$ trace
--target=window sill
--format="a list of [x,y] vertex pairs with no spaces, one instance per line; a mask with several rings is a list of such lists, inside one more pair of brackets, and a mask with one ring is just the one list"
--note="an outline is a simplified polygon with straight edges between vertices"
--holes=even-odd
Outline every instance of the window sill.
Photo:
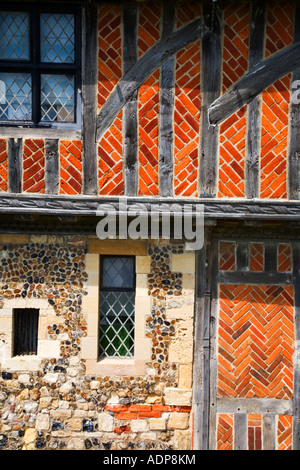
[[145,375],[145,361],[140,361],[132,359],[105,358],[105,359],[99,361],[88,359],[86,361],[86,374],[96,374],[106,376],[134,376]]
[[4,137],[21,138],[39,138],[66,139],[70,140],[71,139],[80,140],[82,137],[82,133],[80,128],[61,129],[55,128],[34,128],[22,127],[8,126],[0,127],[0,136]]

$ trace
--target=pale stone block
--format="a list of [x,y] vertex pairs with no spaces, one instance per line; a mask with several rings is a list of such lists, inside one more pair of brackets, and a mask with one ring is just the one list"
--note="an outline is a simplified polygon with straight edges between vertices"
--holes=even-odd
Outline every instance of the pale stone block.
[[[187,304],[183,302],[182,302],[180,306],[177,306],[174,308],[167,307],[167,314],[168,318],[173,319],[182,319],[193,318],[194,312],[194,305],[192,304]],[[170,301],[169,304],[173,305]]]
[[194,273],[195,271],[195,255],[193,254],[173,254],[172,257],[172,272],[190,273]]
[[85,450],[84,439],[77,438],[73,438],[69,440],[67,448],[69,450]]
[[0,323],[0,333],[3,334],[10,334],[12,330],[12,316],[1,316]]
[[[88,313],[94,314],[98,314],[99,310],[99,296],[93,296],[89,294],[90,295],[84,296],[83,300],[82,305],[83,312]],[[98,289],[97,292],[99,293]]]
[[99,288],[99,273],[93,272],[89,272],[88,277],[88,294],[96,296],[98,292]]
[[148,293],[148,279],[147,274],[137,274],[136,277],[136,297],[147,297]]
[[37,430],[34,428],[27,428],[25,431],[23,438],[24,439],[24,443],[27,444],[34,443],[37,437]]
[[142,361],[150,361],[151,359],[151,342],[150,338],[137,338],[135,339],[134,350],[134,355],[135,359]]
[[80,418],[73,418],[69,420],[66,420],[64,425],[66,430],[72,431],[76,431],[78,432],[82,430],[82,419]]
[[43,413],[39,413],[36,418],[36,422],[35,426],[37,431],[48,431],[50,426],[50,418],[49,414]]
[[183,364],[179,365],[179,383],[178,381],[179,388],[186,389],[191,389],[192,387],[192,366],[190,365],[181,365]]
[[58,374],[56,373],[47,373],[43,378],[44,381],[50,384],[55,384],[58,380]]
[[87,254],[86,257],[86,270],[89,274],[91,272],[98,273],[99,273],[99,264],[100,262],[99,255],[95,254]]
[[192,339],[187,337],[187,339],[177,338],[172,340],[170,344],[169,351],[169,361],[172,362],[186,364],[191,364],[193,359],[193,346]]
[[11,371],[35,371],[39,370],[40,366],[41,360],[39,357],[27,356],[21,356],[23,357],[3,358],[2,363],[2,367],[7,369]]
[[95,313],[88,313],[87,318],[87,333],[88,337],[93,337],[97,336],[98,332],[98,324],[99,316],[97,312]]
[[191,390],[181,389],[173,387],[166,387],[165,392],[165,404],[168,405],[186,406],[190,406],[192,401],[192,392]]
[[99,413],[98,418],[98,427],[99,431],[101,431],[112,432],[114,428],[114,417],[107,413],[102,412],[104,413]]
[[82,357],[86,359],[96,359],[97,357],[98,351],[97,338],[95,337],[88,337],[88,336],[82,338]]
[[183,430],[188,428],[189,424],[189,413],[175,412],[174,413],[170,413],[170,417],[168,423],[168,428],[171,429],[181,429]]
[[44,244],[47,243],[47,237],[48,239],[47,235],[30,235],[30,242],[33,243],[40,243]]
[[149,427],[147,420],[143,420],[139,419],[140,420],[132,420],[131,425],[131,431],[134,432],[143,432],[148,431]]
[[191,448],[191,434],[190,430],[175,430],[174,433],[174,448],[178,450],[190,450]]
[[166,418],[150,418],[149,420],[150,430],[153,430],[162,431],[166,430]]
[[24,243],[28,243],[29,241],[29,235],[27,234],[0,234],[0,243],[9,243],[13,244]]
[[38,343],[38,356],[41,358],[58,358],[60,355],[60,345],[59,341],[51,340],[39,340]]
[[136,256],[136,273],[139,274],[143,273],[145,274],[150,273],[150,269],[151,257],[149,256]]

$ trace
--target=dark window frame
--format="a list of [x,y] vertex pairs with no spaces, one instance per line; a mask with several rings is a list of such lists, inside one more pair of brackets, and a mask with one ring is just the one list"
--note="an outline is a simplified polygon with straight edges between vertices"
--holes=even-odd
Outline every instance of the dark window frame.
[[[82,63],[81,52],[82,46],[81,29],[81,9],[79,5],[57,4],[58,3],[42,6],[32,3],[21,3],[11,4],[0,2],[0,12],[20,12],[29,13],[30,31],[29,35],[30,39],[30,61],[13,59],[9,60],[0,60],[0,72],[18,72],[31,73],[32,77],[32,120],[0,120],[0,127],[52,128],[57,129],[78,129],[81,124],[81,94],[82,72]],[[61,63],[41,62],[40,57],[40,13],[59,13],[74,14],[75,54],[74,63]],[[74,76],[74,122],[54,121],[41,121],[41,74],[59,75],[64,74]]]
[[39,310],[40,309],[26,308],[19,308],[13,310],[13,356],[33,355],[37,355],[38,341]]

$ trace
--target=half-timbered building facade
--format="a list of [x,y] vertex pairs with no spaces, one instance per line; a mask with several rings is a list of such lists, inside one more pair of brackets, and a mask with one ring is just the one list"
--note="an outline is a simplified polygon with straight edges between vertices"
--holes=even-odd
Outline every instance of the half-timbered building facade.
[[[299,449],[300,238],[299,105],[300,70],[299,63],[300,8],[297,1],[215,0],[30,2],[9,0],[0,4],[0,405],[1,412],[0,445],[1,449],[131,449],[186,450],[193,449],[276,450]],[[179,215],[186,230],[174,230]],[[198,226],[199,244],[191,244]]]

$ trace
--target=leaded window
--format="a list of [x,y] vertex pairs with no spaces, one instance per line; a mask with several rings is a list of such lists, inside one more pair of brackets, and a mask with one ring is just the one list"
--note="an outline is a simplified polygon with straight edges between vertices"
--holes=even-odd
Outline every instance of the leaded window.
[[128,358],[133,356],[134,351],[135,303],[135,256],[101,256],[100,269],[100,304],[99,337],[99,358],[110,357]]
[[80,57],[80,11],[75,7],[52,5],[51,10],[46,7],[30,6],[26,8],[22,5],[7,9],[0,6],[0,125],[24,125],[34,127],[56,127],[69,128],[74,126],[79,120],[79,92],[81,72]]

